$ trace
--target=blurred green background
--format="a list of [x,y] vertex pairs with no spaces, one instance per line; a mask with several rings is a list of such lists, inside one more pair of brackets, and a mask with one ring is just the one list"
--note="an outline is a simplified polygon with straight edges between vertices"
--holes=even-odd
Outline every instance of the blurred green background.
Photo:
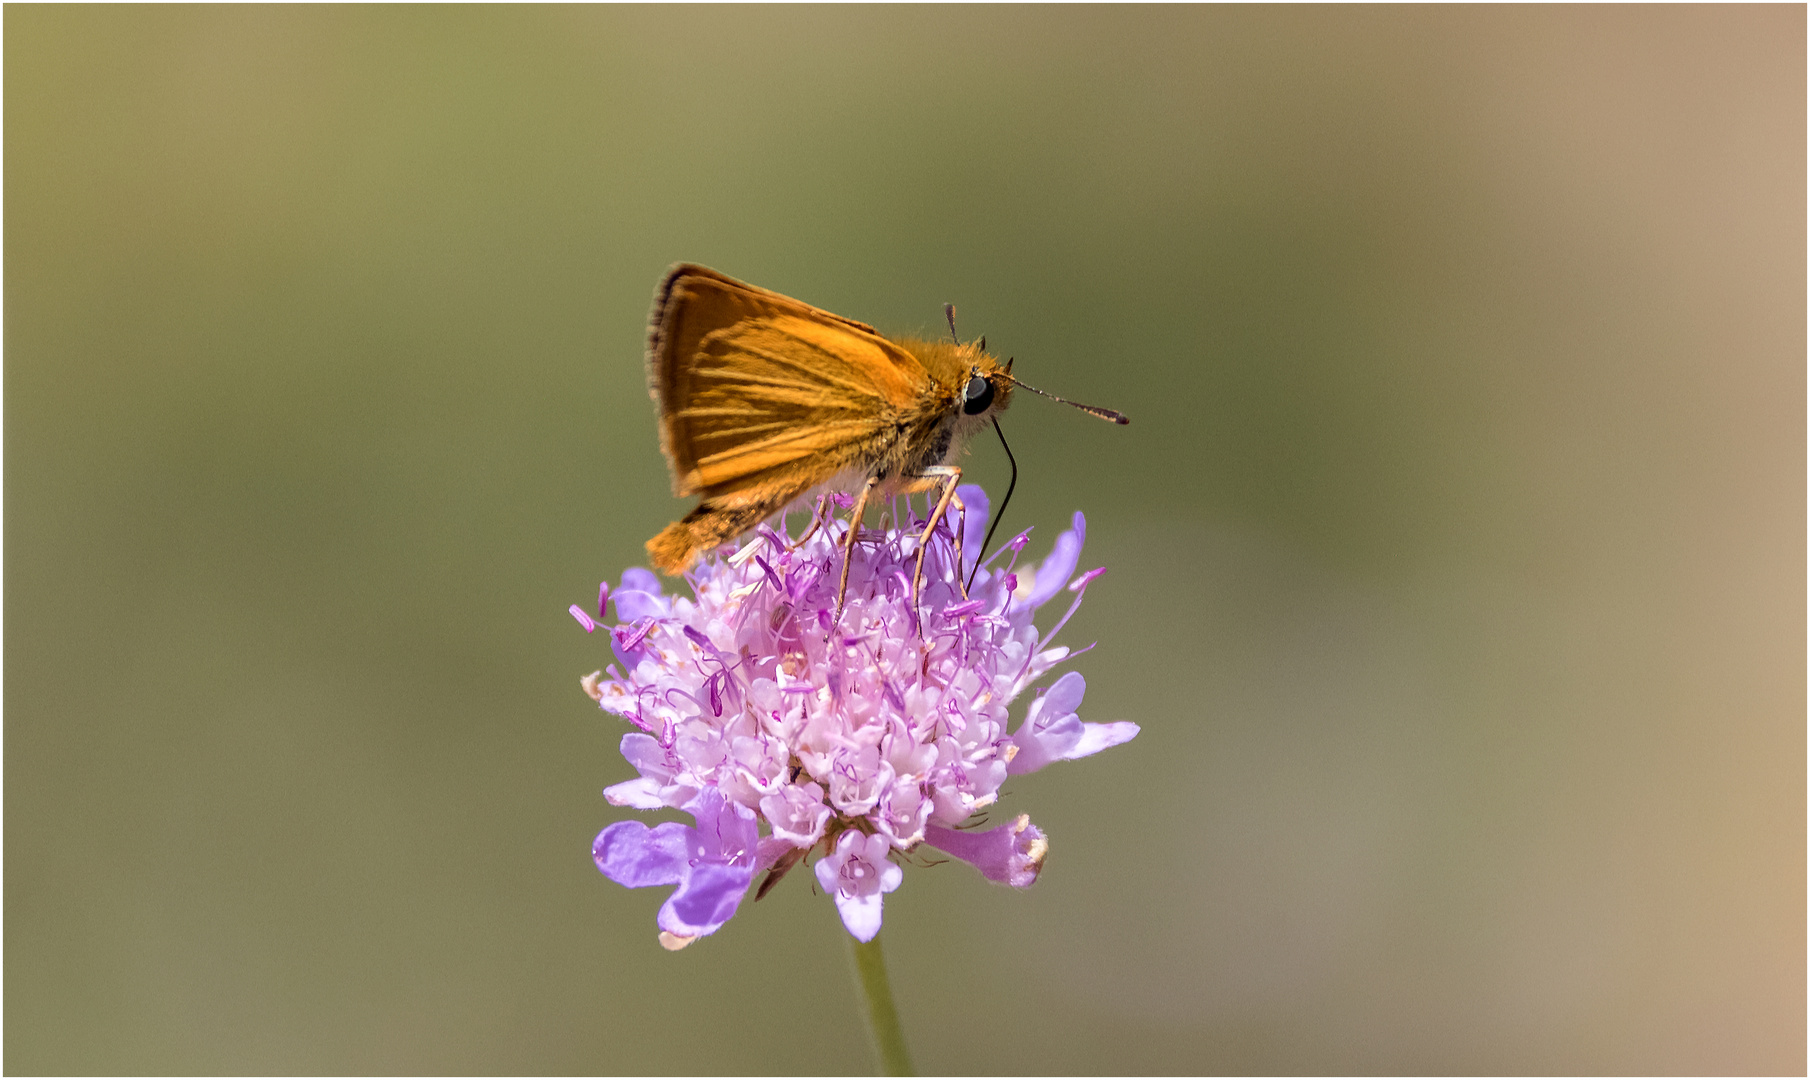
[[[5,1071],[12,1072],[848,1073],[870,1067],[834,907],[797,878],[683,954],[656,946],[658,892],[619,889],[591,867],[588,843],[619,811],[598,793],[631,773],[577,680],[606,656],[567,616],[690,504],[671,498],[641,373],[645,312],[665,266],[692,260],[896,332],[937,331],[944,300],[1037,386],[1132,414],[1125,430],[1025,397],[1005,419],[1023,470],[1009,527],[1091,515],[1085,564],[1111,567],[1066,635],[1089,654],[1086,718],[1143,724],[1131,746],[1013,782],[1003,809],[1029,811],[1054,842],[1044,880],[1027,894],[991,886],[960,865],[913,871],[887,902],[885,945],[919,1067],[939,1072],[1799,1072],[1805,1070],[1805,12],[1803,8],[8,8],[5,18]],[[1005,458],[981,440],[968,464],[998,494]]]

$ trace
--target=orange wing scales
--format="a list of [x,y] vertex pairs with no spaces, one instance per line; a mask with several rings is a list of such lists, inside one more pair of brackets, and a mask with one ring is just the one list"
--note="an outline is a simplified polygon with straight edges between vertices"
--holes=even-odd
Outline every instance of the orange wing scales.
[[[883,397],[874,381],[839,377],[838,368],[855,368],[847,359],[825,348],[822,343],[803,336],[782,325],[767,326],[771,334],[761,335],[756,331],[748,333],[738,345],[749,355],[779,368],[792,370],[803,376],[802,384],[820,388],[828,384],[858,397]],[[817,361],[816,365],[807,364],[777,351],[757,339],[764,336],[783,338],[811,350]]]
[[663,449],[672,468],[676,495],[703,494],[703,504],[648,544],[657,566],[670,573],[684,569],[701,549],[733,537],[887,444],[903,428],[915,428],[932,379],[919,359],[866,326],[693,265],[671,270],[657,295],[648,360],[650,389],[659,408]]
[[[867,446],[894,426],[901,406],[921,398],[922,366],[889,342],[841,323],[817,322],[789,313],[747,315],[689,338],[697,344],[688,364],[673,356],[677,369],[665,383],[678,392],[662,402],[678,488],[687,493],[729,494],[743,480],[755,483],[776,467],[816,456],[819,476],[794,478],[800,492],[840,472],[850,451]],[[787,502],[799,492],[772,493]]]
[[[741,478],[756,479],[759,473],[841,446],[858,444],[873,432],[869,425],[844,424],[818,432],[776,435],[766,439],[750,441],[720,452],[701,456],[693,472],[698,488],[720,495],[719,488],[736,486],[733,482]],[[788,493],[782,500],[782,504],[816,483],[826,480],[841,468],[842,460],[836,455],[832,468],[818,470],[824,474],[799,485],[799,492]]]
[[[874,396],[874,386],[837,377],[836,368],[846,366],[842,360],[827,353],[814,343],[802,340],[791,334],[760,334],[748,332],[737,336],[736,347],[750,358],[757,359],[777,369],[795,371],[799,377],[796,381],[815,386],[834,385],[848,392],[862,396]],[[820,361],[814,365],[805,363],[774,350],[771,339],[777,337],[792,340],[812,350]]]

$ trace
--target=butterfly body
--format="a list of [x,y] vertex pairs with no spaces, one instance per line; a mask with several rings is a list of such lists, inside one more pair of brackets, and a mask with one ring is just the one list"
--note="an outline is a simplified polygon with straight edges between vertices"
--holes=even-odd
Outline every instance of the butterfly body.
[[730,540],[804,497],[823,490],[860,490],[863,505],[868,498],[944,487],[946,505],[960,471],[950,465],[970,436],[1008,405],[1015,383],[1005,365],[974,344],[886,338],[869,326],[697,266],[682,264],[669,271],[655,295],[647,365],[650,391],[658,410],[662,448],[671,468],[675,495],[700,497],[700,506],[647,543],[654,565],[667,574],[682,573],[705,550]]

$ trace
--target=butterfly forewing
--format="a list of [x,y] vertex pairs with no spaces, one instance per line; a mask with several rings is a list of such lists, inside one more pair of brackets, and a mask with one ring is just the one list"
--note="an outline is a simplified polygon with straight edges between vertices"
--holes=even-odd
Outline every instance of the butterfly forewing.
[[659,405],[663,445],[672,467],[676,494],[725,495],[785,473],[786,487],[801,490],[825,480],[891,430],[897,416],[921,399],[929,376],[916,359],[866,326],[697,267],[681,266],[668,275],[657,306],[649,357],[650,386]]

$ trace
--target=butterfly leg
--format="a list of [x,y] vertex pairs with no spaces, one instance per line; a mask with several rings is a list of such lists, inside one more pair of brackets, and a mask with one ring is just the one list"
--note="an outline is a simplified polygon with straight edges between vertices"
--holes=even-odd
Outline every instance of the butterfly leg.
[[[965,515],[965,508],[955,492],[963,471],[957,466],[931,466],[912,479],[930,481],[933,488],[940,482],[942,492],[919,539],[913,577],[913,603],[915,608],[922,586],[923,563],[930,537],[952,503]],[[954,539],[957,584],[966,600],[966,588],[962,581],[961,568],[963,556],[961,530],[953,530]]]
[[870,495],[880,482],[880,477],[870,477],[863,487],[853,509],[848,529],[843,540],[844,562],[840,577],[835,613],[832,620],[832,628],[839,620],[844,604],[853,552],[860,531],[865,509]]

